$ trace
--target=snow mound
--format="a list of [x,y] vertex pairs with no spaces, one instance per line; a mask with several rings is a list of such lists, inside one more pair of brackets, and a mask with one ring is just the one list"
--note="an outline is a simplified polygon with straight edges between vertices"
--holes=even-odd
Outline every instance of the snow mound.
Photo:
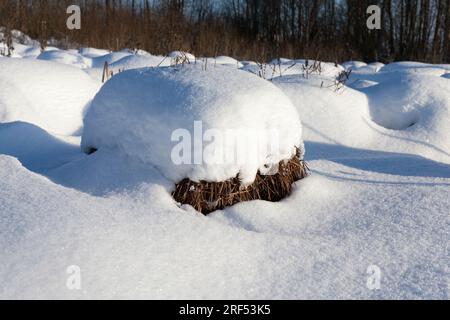
[[[35,40],[34,40],[27,35],[21,31],[13,29],[12,31],[11,29],[11,35],[13,42],[29,46],[39,46],[39,42]],[[6,28],[2,26],[1,28],[0,26],[0,41],[4,41],[6,33]]]
[[417,73],[424,74],[441,76],[446,73],[450,71],[450,65],[440,64],[432,64],[417,62],[405,61],[400,62],[396,62],[388,64],[384,66],[379,70],[382,72],[392,72],[413,73]]
[[326,62],[303,59],[292,60],[282,59],[276,59],[272,62],[267,64],[248,64],[243,66],[242,70],[244,70],[257,75],[265,79],[272,79],[283,76],[299,75],[307,77],[311,75],[316,76],[333,77],[337,77],[339,73],[345,69],[341,66]]
[[[13,42],[13,50],[11,53],[11,57],[16,58],[36,58],[40,53],[41,55],[41,50],[40,46],[32,46],[24,45],[19,43]],[[0,52],[6,53],[7,55],[7,48],[5,44],[0,42]]]
[[380,62],[374,62],[369,64],[368,63],[368,67],[374,68],[373,69],[377,72],[379,71],[386,65]]
[[356,70],[363,67],[367,66],[367,63],[360,61],[348,61],[343,63],[342,62],[342,66],[347,70],[352,69],[352,70]]
[[39,60],[43,60],[55,62],[65,64],[71,65],[80,68],[87,68],[92,64],[92,60],[75,53],[71,53],[67,51],[59,50],[51,50],[49,51],[45,51],[36,58]]
[[[218,57],[208,58],[207,58],[209,63],[211,64],[224,65],[229,65],[234,66],[238,68],[242,68],[244,65],[237,60],[231,57],[225,56],[216,56]],[[202,59],[205,60],[206,58]]]
[[337,93],[333,87],[328,87],[331,79],[320,77],[303,78],[293,75],[291,76],[281,77],[274,79],[274,83],[283,90],[288,97],[293,101],[301,117],[304,130],[304,139],[306,140],[327,143],[340,143],[351,146],[363,146],[368,145],[372,139],[373,134],[371,129],[367,127],[366,121],[370,121],[370,116],[368,100],[365,94],[347,87]]
[[177,60],[182,60],[186,58],[188,61],[189,62],[195,62],[196,58],[193,54],[187,52],[181,51],[172,51],[166,56],[170,58],[171,58],[173,65],[176,61]]
[[[153,68],[125,71],[115,76],[105,84],[94,99],[85,119],[81,146],[86,153],[92,149],[109,148],[116,149],[145,163],[156,166],[165,176],[174,181],[178,181],[186,177],[192,180],[222,181],[239,175],[244,184],[252,183],[259,168],[263,173],[281,160],[290,158],[296,153],[296,147],[303,151],[300,119],[290,100],[274,85],[249,73],[223,66],[203,70],[200,65],[186,65],[175,67]],[[180,135],[187,132],[192,138],[192,143],[188,145],[189,152],[193,144],[195,159],[200,151],[200,161],[189,159],[176,166],[172,153]],[[237,141],[245,143],[247,155],[244,161],[224,160],[224,155],[236,155]],[[232,134],[237,134],[224,142],[221,137],[229,138]],[[206,135],[198,134],[198,130],[202,130]],[[201,149],[195,147],[203,145],[203,155]],[[198,129],[199,121],[202,128]],[[249,159],[252,155],[256,158]]]
[[284,63],[289,63],[293,61],[292,59],[286,58],[277,58],[272,60],[268,63],[271,64],[278,64],[279,62]]
[[102,56],[104,56],[110,53],[108,50],[93,48],[89,47],[79,48],[78,53],[81,55],[88,58],[94,58]]
[[251,65],[256,65],[258,64],[254,61],[246,60],[241,61],[239,62],[241,63],[243,67]]
[[377,64],[369,64],[369,65],[354,69],[352,69],[352,73],[353,72],[356,74],[372,73],[376,73],[380,71],[382,68],[382,66]]
[[92,67],[95,68],[103,68],[105,61],[109,64],[111,64],[123,58],[132,54],[128,51],[120,51],[118,52],[113,52],[100,56],[92,58]]
[[[11,30],[12,46],[13,48],[11,53],[11,57],[15,57],[19,58],[26,57],[35,57],[41,53],[39,42],[31,39],[29,36],[20,31],[16,30]],[[6,27],[0,27],[0,52],[4,54],[8,52],[8,48],[7,48],[5,39],[6,39]]]
[[155,56],[148,54],[144,55],[130,55],[123,58],[115,62],[110,65],[110,69],[115,73],[119,71],[142,68],[147,67],[166,66],[170,63],[161,56]]
[[0,122],[25,121],[36,125],[46,130],[57,134],[68,135],[72,134],[81,128],[83,111],[98,90],[99,84],[95,82],[81,70],[67,65],[38,60],[7,58],[0,58],[0,106]]
[[[410,136],[423,140],[449,153],[450,139],[448,134],[450,131],[450,84],[445,78],[429,75],[408,73],[406,74],[399,74],[395,73],[390,79],[384,81],[379,84],[360,90],[368,96],[371,114],[374,121],[385,128],[397,130],[404,130],[408,132]],[[448,156],[447,159],[437,159],[448,162]]]
[[350,88],[355,89],[361,89],[373,86],[379,83],[375,81],[360,79],[356,79],[358,80],[352,81],[347,84]]

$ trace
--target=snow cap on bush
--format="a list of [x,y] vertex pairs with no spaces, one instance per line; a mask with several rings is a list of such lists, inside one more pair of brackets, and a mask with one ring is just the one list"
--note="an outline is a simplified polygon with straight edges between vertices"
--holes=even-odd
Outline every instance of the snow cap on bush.
[[[223,181],[238,175],[244,184],[252,183],[257,172],[266,172],[271,170],[282,160],[290,160],[298,150],[303,158],[303,143],[301,139],[301,125],[298,113],[289,99],[273,84],[250,73],[228,67],[216,66],[206,66],[199,63],[182,65],[176,67],[150,68],[125,71],[115,76],[106,83],[94,99],[91,107],[84,120],[85,125],[82,140],[82,147],[85,152],[101,148],[111,148],[158,168],[165,176],[176,182],[184,178],[188,178],[194,181]],[[236,149],[243,145],[247,156],[252,153],[255,157],[241,161],[235,158],[230,161],[223,161],[229,154],[236,155]],[[236,140],[229,140],[230,134],[237,134]]]

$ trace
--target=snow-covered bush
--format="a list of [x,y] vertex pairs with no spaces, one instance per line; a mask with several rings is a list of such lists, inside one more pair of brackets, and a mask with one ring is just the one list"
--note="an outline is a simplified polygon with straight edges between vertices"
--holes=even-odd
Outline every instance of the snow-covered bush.
[[[222,181],[239,176],[245,184],[252,183],[258,171],[276,164],[295,155],[297,147],[303,157],[303,146],[301,138],[301,123],[297,112],[290,101],[279,89],[269,82],[249,73],[232,68],[219,66],[205,70],[199,65],[189,64],[183,66],[173,67],[140,69],[122,72],[107,82],[93,100],[92,106],[85,117],[82,147],[85,152],[101,148],[112,148],[159,168],[161,172],[175,182],[187,177],[193,180]],[[195,133],[195,124],[199,121],[205,134],[208,130],[226,134],[230,130],[247,130],[271,134],[276,131],[278,148],[268,153],[266,144],[270,143],[268,136],[262,137],[263,141],[254,141],[251,136],[239,136],[241,140],[250,139],[250,145],[257,142],[264,146],[254,151],[259,161],[251,161],[240,163],[233,161],[224,163],[222,156],[228,154],[235,154],[236,144],[217,141],[203,141],[204,137]],[[175,164],[172,158],[172,152],[176,142],[170,141],[177,129],[187,130],[193,138],[193,145],[203,144],[203,158],[210,160],[197,164],[189,163]]]

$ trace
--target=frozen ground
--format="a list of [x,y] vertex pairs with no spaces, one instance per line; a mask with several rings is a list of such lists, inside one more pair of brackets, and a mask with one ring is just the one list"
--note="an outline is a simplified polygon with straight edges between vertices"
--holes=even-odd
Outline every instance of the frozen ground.
[[[293,195],[278,203],[255,201],[242,203],[204,217],[185,207],[179,208],[169,194],[174,184],[153,167],[125,154],[103,148],[91,155],[82,154],[80,146],[82,128],[76,127],[100,84],[97,79],[105,60],[120,67],[154,65],[156,60],[147,53],[138,53],[139,58],[129,58],[134,54],[126,51],[114,53],[88,48],[75,52],[36,54],[32,42],[27,42],[13,58],[0,58],[0,86],[0,298],[248,298],[252,299],[339,298],[449,298],[450,184],[450,66],[406,62],[387,65],[350,62],[340,66],[326,65],[327,71],[303,77],[301,67],[293,67],[269,78],[291,99],[302,119],[306,156],[312,175],[297,183]],[[66,267],[78,265],[81,271],[81,290],[68,290]],[[336,92],[333,85],[336,72],[350,67],[354,69],[346,87]],[[381,270],[380,288],[372,291],[367,285],[369,267],[374,265]],[[74,93],[67,102],[53,90],[57,84],[63,90],[70,83]],[[221,56],[218,62],[228,68],[237,68],[242,65]],[[36,81],[27,82],[27,74],[44,79],[58,79],[60,83]],[[256,71],[257,64],[244,62],[242,66]],[[293,65],[290,60],[284,59],[272,65]],[[85,97],[87,90],[93,90],[89,98]],[[70,107],[69,113],[60,111]]]

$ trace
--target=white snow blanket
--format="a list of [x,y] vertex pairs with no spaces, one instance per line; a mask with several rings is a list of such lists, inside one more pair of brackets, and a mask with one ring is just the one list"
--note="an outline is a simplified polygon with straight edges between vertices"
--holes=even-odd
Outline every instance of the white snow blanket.
[[[243,184],[252,183],[258,170],[265,172],[283,160],[292,158],[298,147],[303,155],[300,120],[296,110],[289,99],[279,89],[269,82],[249,73],[222,66],[204,70],[199,63],[175,67],[139,69],[120,73],[105,84],[94,99],[85,119],[82,141],[82,148],[86,151],[103,148],[114,148],[130,156],[157,167],[167,177],[175,181],[188,177],[193,180],[224,181],[239,174]],[[194,150],[192,156],[181,164],[174,160],[175,145],[174,140],[182,139],[180,130],[187,130],[192,139],[188,144],[189,152],[192,146],[203,146]],[[202,132],[196,133],[196,124],[200,123]],[[238,159],[228,157],[234,154]]]
[[[304,78],[300,69],[289,75],[283,71],[269,83],[232,66],[211,68],[210,73],[184,68],[177,72],[167,68],[128,71],[114,76],[95,99],[97,105],[86,119],[88,132],[85,137],[100,142],[98,151],[90,155],[81,153],[79,137],[58,135],[53,132],[70,133],[81,125],[81,112],[96,93],[89,77],[81,69],[49,61],[35,60],[40,51],[36,42],[19,33],[15,33],[15,56],[27,59],[0,59],[0,299],[39,298],[256,299],[449,299],[450,175],[449,110],[450,66],[403,62],[385,65],[356,62],[345,63],[354,70],[346,86],[337,91],[334,85],[336,69]],[[296,183],[292,195],[280,202],[250,201],[202,216],[187,206],[179,207],[170,196],[174,181],[161,174],[168,168],[156,168],[148,163],[165,158],[163,154],[173,142],[164,130],[173,125],[185,125],[186,109],[192,107],[191,121],[200,115],[215,125],[260,126],[252,121],[271,117],[274,123],[285,123],[286,113],[280,113],[280,100],[288,111],[293,103],[301,117],[306,150],[305,158],[311,170],[311,176]],[[101,70],[105,61],[114,62],[133,54],[128,51],[109,53],[103,50],[89,48],[70,52],[96,61],[98,66],[86,71]],[[141,61],[132,57],[121,61],[137,67]],[[216,117],[196,106],[200,105],[218,112]],[[300,132],[290,132],[288,139],[298,140]],[[256,67],[256,63],[240,61],[243,65]],[[280,59],[282,64],[289,65],[290,59]],[[79,275],[79,287],[72,281]]]

